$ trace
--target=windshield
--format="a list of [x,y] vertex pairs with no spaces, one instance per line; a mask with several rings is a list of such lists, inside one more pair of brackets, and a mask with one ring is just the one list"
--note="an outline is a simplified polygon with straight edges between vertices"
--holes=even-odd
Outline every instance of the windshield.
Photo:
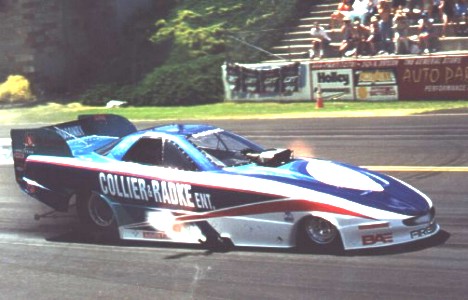
[[258,153],[264,151],[262,147],[251,142],[239,136],[229,132],[224,131],[221,129],[216,129],[195,134],[189,137],[189,140],[202,151],[204,152],[206,156],[210,159],[217,165],[221,167],[228,167],[246,164],[252,161],[246,157],[246,153]]

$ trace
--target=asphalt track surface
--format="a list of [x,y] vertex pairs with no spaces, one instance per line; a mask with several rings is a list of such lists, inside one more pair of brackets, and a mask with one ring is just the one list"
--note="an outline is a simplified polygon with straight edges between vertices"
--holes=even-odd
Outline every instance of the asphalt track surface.
[[[355,251],[341,255],[302,253],[292,250],[278,250],[237,248],[225,253],[209,251],[198,246],[190,247],[179,245],[136,243],[108,243],[83,237],[79,232],[79,225],[73,213],[49,216],[36,221],[32,216],[49,211],[46,207],[19,192],[14,182],[12,165],[0,165],[0,299],[285,299],[465,299],[468,292],[468,176],[468,114],[379,118],[258,120],[218,121],[211,122],[242,134],[268,147],[294,147],[297,155],[310,155],[376,168],[395,167],[389,174],[400,178],[422,190],[432,198],[437,210],[437,218],[443,231],[434,238],[416,244],[369,251]],[[9,128],[0,124],[0,138],[8,137]],[[139,128],[151,125],[141,123]]]

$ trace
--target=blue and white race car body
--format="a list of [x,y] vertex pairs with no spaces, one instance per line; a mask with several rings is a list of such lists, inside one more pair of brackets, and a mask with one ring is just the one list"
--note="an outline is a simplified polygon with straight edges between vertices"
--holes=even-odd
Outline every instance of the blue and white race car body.
[[304,244],[323,248],[339,245],[346,249],[358,249],[386,246],[416,241],[436,234],[440,229],[434,219],[435,213],[432,201],[418,190],[392,177],[338,162],[307,158],[293,158],[290,149],[265,149],[237,135],[209,125],[166,125],[139,131],[124,118],[113,115],[93,115],[81,117],[76,121],[35,129],[11,130],[17,182],[25,192],[59,211],[66,211],[72,198],[76,198],[79,215],[85,225],[94,230],[117,231],[121,239],[191,243],[206,243],[212,241],[227,241],[237,246],[274,247],[288,248]]

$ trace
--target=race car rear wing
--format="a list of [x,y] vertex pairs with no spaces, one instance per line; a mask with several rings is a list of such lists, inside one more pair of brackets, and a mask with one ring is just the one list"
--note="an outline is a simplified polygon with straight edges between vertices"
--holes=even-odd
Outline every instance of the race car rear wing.
[[120,138],[136,131],[136,127],[131,122],[125,118],[117,115],[107,114],[99,115],[82,115],[78,117],[78,120],[39,128],[27,129],[12,129],[10,133],[11,135],[14,164],[17,181],[20,182],[24,171],[24,166],[27,156],[34,154],[52,156],[72,157],[74,152],[78,148],[91,147],[101,140],[97,138],[90,139],[90,137],[109,137]]

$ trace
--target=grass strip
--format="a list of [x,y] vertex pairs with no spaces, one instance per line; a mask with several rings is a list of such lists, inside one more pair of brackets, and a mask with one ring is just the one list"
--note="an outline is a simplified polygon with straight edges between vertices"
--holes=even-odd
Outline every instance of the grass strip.
[[447,111],[459,109],[468,109],[468,101],[414,101],[380,102],[331,101],[325,103],[324,108],[316,109],[314,102],[287,103],[236,103],[230,102],[214,104],[193,106],[155,107],[139,107],[111,108],[84,106],[78,103],[65,104],[49,103],[39,105],[32,107],[0,109],[0,124],[54,123],[72,120],[81,114],[96,114],[109,113],[121,115],[135,121],[172,120],[195,120],[228,119],[282,118],[306,118],[329,117],[362,117],[385,116],[400,116],[441,111]]

